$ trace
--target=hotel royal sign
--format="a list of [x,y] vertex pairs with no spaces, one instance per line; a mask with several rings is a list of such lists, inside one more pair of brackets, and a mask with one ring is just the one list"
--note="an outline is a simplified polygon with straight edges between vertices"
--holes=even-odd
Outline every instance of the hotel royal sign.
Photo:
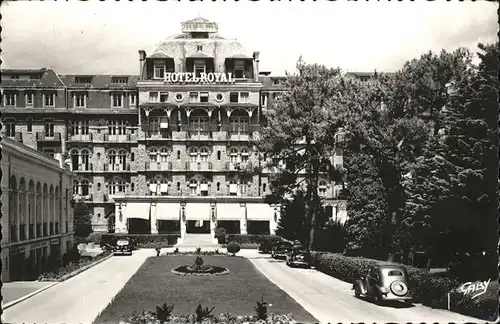
[[199,77],[196,76],[194,72],[179,72],[177,73],[165,73],[164,80],[165,83],[203,83],[207,84],[230,83],[235,83],[231,73],[227,73],[227,75],[224,73],[201,73]]

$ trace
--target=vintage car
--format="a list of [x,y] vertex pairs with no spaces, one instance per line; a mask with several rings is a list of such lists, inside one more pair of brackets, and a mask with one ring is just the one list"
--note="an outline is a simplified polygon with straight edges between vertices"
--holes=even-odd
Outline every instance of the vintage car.
[[271,254],[271,257],[275,259],[286,259],[287,255],[292,251],[293,247],[292,243],[288,242],[278,242],[274,247]]
[[295,251],[295,250],[288,254],[286,261],[286,264],[291,267],[296,266],[304,267],[306,268],[310,268],[311,266],[311,259],[310,255],[307,251],[303,250],[301,250]]
[[356,297],[360,298],[365,297],[369,298],[378,303],[391,300],[396,301],[402,301],[411,304],[412,298],[411,292],[409,288],[409,284],[408,275],[405,269],[399,265],[376,265],[369,268],[366,275],[355,281],[353,285],[353,289]]
[[274,248],[280,241],[263,241],[259,246],[259,253],[267,254],[271,253]]
[[125,238],[121,238],[117,240],[113,250],[114,255],[132,255],[132,245],[129,239]]

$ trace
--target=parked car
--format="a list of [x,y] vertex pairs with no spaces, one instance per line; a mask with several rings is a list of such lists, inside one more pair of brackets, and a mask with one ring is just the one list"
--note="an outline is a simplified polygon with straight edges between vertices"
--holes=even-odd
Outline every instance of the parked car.
[[121,238],[117,240],[113,250],[114,255],[132,255],[132,244],[131,244],[129,239],[125,238]]
[[353,285],[353,288],[356,298],[367,297],[378,303],[391,300],[400,301],[411,304],[412,296],[409,285],[408,275],[404,267],[397,265],[375,265],[370,267],[365,276],[357,279]]
[[291,267],[294,266],[298,266],[308,268],[312,267],[311,266],[311,257],[309,253],[307,251],[303,250],[295,250],[288,254],[286,261],[286,264]]
[[273,249],[279,242],[280,241],[265,241],[261,243],[259,247],[259,253],[262,253],[267,254],[271,253]]
[[271,254],[272,258],[285,260],[288,254],[292,251],[293,247],[292,243],[288,242],[278,242],[273,249]]

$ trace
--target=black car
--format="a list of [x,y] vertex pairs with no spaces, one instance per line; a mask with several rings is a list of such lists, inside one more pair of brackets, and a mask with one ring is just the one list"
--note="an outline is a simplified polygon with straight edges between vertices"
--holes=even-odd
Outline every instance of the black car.
[[114,255],[132,255],[132,245],[129,239],[125,238],[122,238],[117,240],[113,250]]
[[286,264],[291,267],[294,266],[298,266],[306,268],[310,268],[311,266],[311,257],[309,253],[307,251],[303,250],[295,250],[288,254],[286,261]]
[[273,249],[271,254],[272,258],[285,260],[288,254],[292,251],[293,247],[293,244],[289,242],[280,242],[276,244],[276,245]]

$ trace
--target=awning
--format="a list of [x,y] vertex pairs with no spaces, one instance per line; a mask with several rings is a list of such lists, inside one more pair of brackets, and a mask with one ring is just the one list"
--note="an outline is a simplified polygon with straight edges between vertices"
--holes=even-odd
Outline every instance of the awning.
[[127,203],[124,215],[126,219],[134,218],[145,219],[149,219],[150,209],[150,203]]
[[274,219],[274,208],[269,205],[270,204],[262,203],[248,203],[247,206],[247,219],[250,220],[265,220],[270,221]]
[[163,193],[167,193],[168,191],[168,184],[166,184],[162,183],[161,185],[160,183],[160,192]]
[[180,220],[180,204],[178,203],[157,203],[156,208],[156,219],[159,220]]
[[244,219],[245,215],[245,207],[240,207],[242,206],[238,203],[218,203],[216,207],[217,219],[220,220],[239,220],[237,221]]
[[237,188],[237,184],[230,184],[230,193],[236,193],[238,192]]
[[207,203],[187,203],[185,210],[186,219],[189,220],[200,220],[198,219],[208,220],[210,216],[210,205]]
[[154,53],[147,57],[148,58],[166,59],[172,59],[172,57],[163,52],[158,52]]
[[238,53],[236,54],[235,54],[226,58],[226,60],[229,59],[253,59],[253,57],[247,55],[242,53]]

